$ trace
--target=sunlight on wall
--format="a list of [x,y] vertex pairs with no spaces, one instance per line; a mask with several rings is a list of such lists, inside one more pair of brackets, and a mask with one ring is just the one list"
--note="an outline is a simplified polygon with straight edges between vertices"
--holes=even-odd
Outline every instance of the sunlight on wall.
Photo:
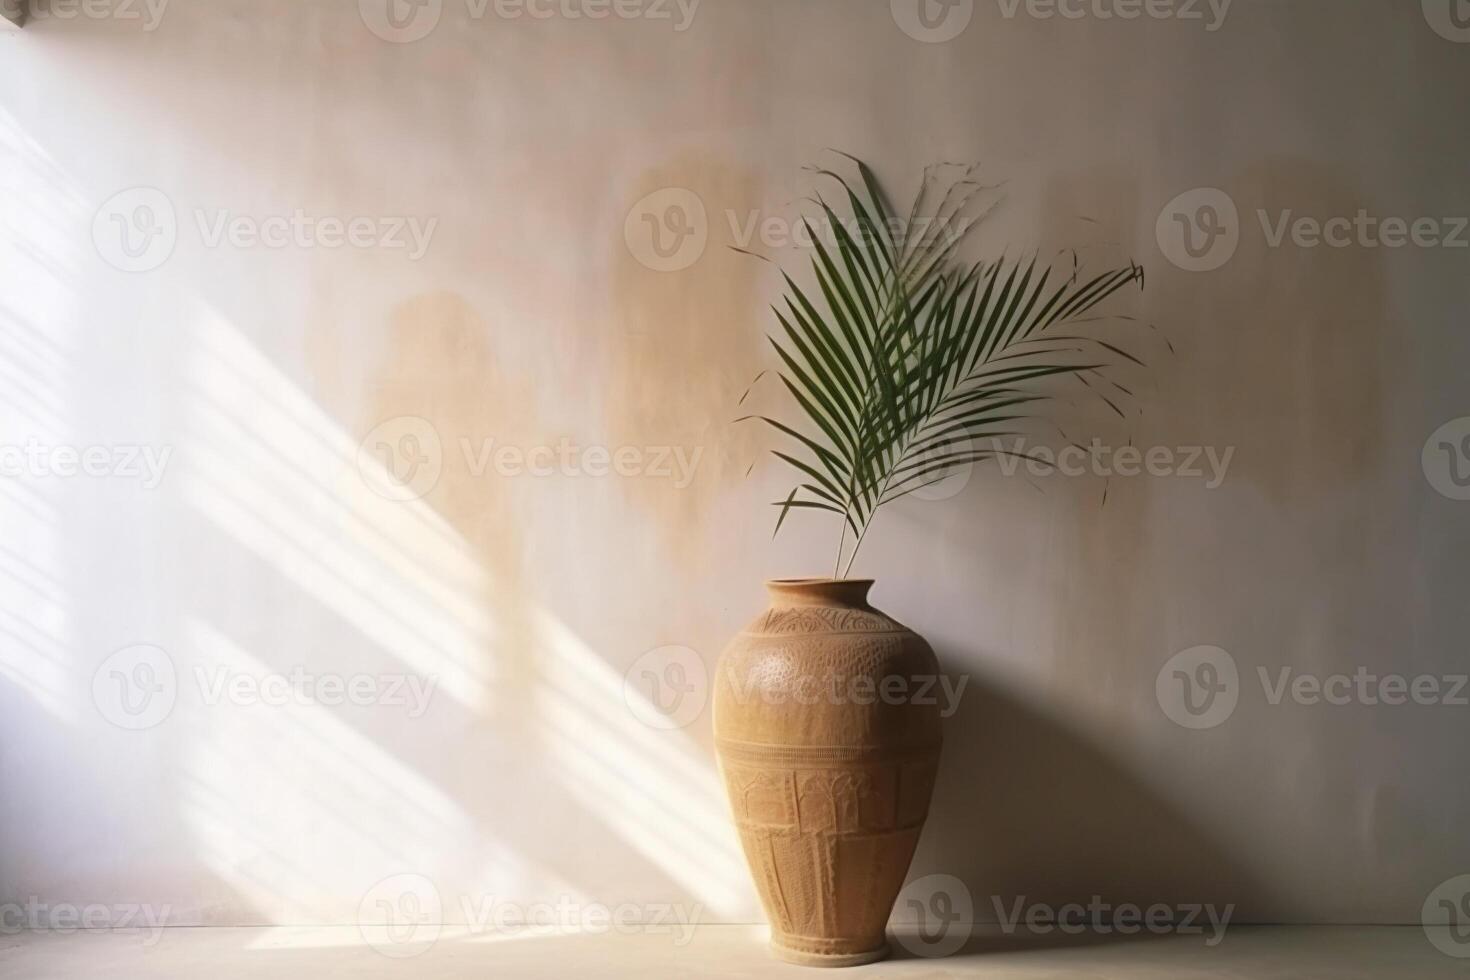
[[44,150],[23,132],[12,115],[0,108],[0,284],[0,445],[6,453],[6,472],[0,474],[0,526],[5,530],[0,552],[0,676],[16,685],[53,717],[75,723],[77,691],[85,686],[72,676],[66,589],[63,585],[55,481],[9,472],[18,461],[14,454],[33,440],[49,447],[65,445],[71,437],[63,400],[71,382],[76,310],[72,291],[67,288],[75,275],[75,237],[68,234],[82,210],[66,179]]
[[195,347],[186,371],[193,406],[185,455],[189,465],[184,492],[187,500],[241,544],[358,628],[415,672],[438,678],[441,689],[468,708],[487,709],[490,676],[486,653],[495,639],[491,621],[475,600],[485,589],[484,573],[450,527],[424,503],[391,501],[374,494],[359,477],[357,445],[328,419],[293,383],[211,310],[194,317]]
[[[444,792],[347,723],[318,705],[225,705],[197,708],[185,762],[184,812],[200,852],[210,869],[243,895],[272,922],[350,921],[356,910],[350,881],[365,891],[382,869],[433,868],[443,864],[445,852],[470,833],[470,820]],[[270,665],[197,618],[187,624],[186,637],[198,671],[260,676],[273,672]]]
[[538,714],[558,779],[566,790],[603,818],[625,841],[690,891],[713,918],[747,920],[756,912],[740,848],[716,772],[684,732],[650,729],[626,707],[623,678],[562,623],[543,615],[540,626],[546,651],[535,660],[539,673]]
[[[535,673],[537,710],[500,719],[507,729],[476,729],[486,751],[515,747],[545,761],[556,786],[716,916],[752,916],[754,902],[713,767],[684,733],[647,729],[626,709],[621,676],[552,615],[530,608],[531,634],[503,638],[484,604],[494,585],[456,531],[424,501],[392,501],[376,496],[361,478],[356,444],[253,345],[213,310],[199,309],[184,370],[189,397],[183,499],[230,538],[363,635],[362,647],[335,651],[337,662],[369,664],[380,649],[417,674],[439,678],[442,690],[479,720],[495,714],[496,658],[515,657]],[[272,922],[340,921],[364,871],[425,873],[461,888],[445,895],[445,921],[463,918],[454,898],[480,889],[496,895],[516,887],[547,898],[584,893],[496,841],[494,825],[478,827],[444,789],[326,708],[311,704],[280,708],[217,706],[189,722],[202,734],[185,761],[187,817],[208,867]],[[189,621],[186,648],[196,670],[228,669],[256,676],[280,670],[279,651],[248,651],[219,624],[197,616]],[[459,731],[448,714],[431,731]],[[331,655],[318,651],[313,663],[331,663]]]

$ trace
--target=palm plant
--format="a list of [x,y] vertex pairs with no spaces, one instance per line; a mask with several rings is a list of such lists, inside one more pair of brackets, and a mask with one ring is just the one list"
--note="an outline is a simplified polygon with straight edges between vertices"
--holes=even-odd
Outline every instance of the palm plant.
[[1037,415],[1056,379],[1077,381],[1122,416],[1097,380],[1128,393],[1104,373],[1120,359],[1143,363],[1121,348],[1075,329],[1114,318],[1094,314],[1098,305],[1131,282],[1143,283],[1143,269],[1134,264],[1083,277],[1076,262],[1043,264],[1035,256],[965,264],[956,259],[957,248],[979,221],[967,215],[983,187],[967,169],[945,186],[929,169],[906,219],[896,218],[869,167],[850,155],[858,170],[857,182],[822,167],[814,172],[837,183],[852,219],[846,224],[820,195],[812,201],[834,238],[829,244],[805,218],[813,250],[811,265],[820,296],[816,301],[787,274],[784,307],[773,307],[782,335],[769,337],[783,366],[777,373],[806,419],[793,426],[767,415],[752,415],[794,441],[793,451],[771,450],[799,473],[798,482],[778,506],[777,532],[793,509],[809,509],[839,514],[842,524],[833,576],[847,575],[879,507],[954,474],[957,468],[1008,454],[997,442]]

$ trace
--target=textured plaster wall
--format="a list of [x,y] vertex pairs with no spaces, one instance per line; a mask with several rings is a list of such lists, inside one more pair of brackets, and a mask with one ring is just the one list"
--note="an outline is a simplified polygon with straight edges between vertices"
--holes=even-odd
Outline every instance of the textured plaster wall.
[[[450,921],[480,900],[678,903],[724,921],[758,917],[716,780],[699,670],[762,604],[762,578],[828,570],[836,529],[800,515],[773,541],[770,502],[789,486],[757,430],[729,423],[766,352],[775,270],[726,248],[757,227],[756,247],[799,269],[805,251],[779,246],[829,146],[862,155],[905,202],[925,163],[973,159],[1005,192],[973,254],[1083,246],[1089,260],[1138,259],[1148,283],[1113,306],[1146,322],[1128,423],[1078,404],[1068,436],[1233,453],[1219,486],[1195,476],[1012,476],[983,467],[940,500],[908,499],[880,517],[855,571],[876,577],[875,602],[929,636],[951,676],[968,676],[914,873],[958,876],[983,919],[1015,901],[1236,902],[1238,920],[1415,923],[1432,888],[1469,868],[1466,705],[1273,702],[1258,673],[1452,675],[1467,671],[1470,514],[1430,433],[1470,411],[1465,247],[1270,244],[1282,214],[1442,220],[1469,214],[1470,48],[1433,3],[1243,0],[1188,16],[1039,16],[1051,8],[976,0],[925,26],[901,0],[721,0],[622,7],[604,20],[443,0],[391,22],[373,1],[176,0],[97,19],[41,4],[25,30],[0,33],[0,438],[7,447],[108,447],[109,475],[66,475],[58,457],[0,480],[0,901],[150,903],[176,923],[351,922],[385,877],[430,881]],[[1195,730],[1170,720],[1171,656],[1207,644],[1236,666],[1233,713]],[[1220,189],[1235,206],[1233,255],[1200,272],[1169,233],[1172,212],[1203,221],[1195,188]],[[628,475],[501,475],[491,459],[503,447],[550,447],[596,469],[595,447],[633,449]],[[268,248],[247,233],[297,214],[368,222],[354,246],[318,229]],[[686,703],[644,684],[684,672]],[[333,703],[332,677],[374,703]]]

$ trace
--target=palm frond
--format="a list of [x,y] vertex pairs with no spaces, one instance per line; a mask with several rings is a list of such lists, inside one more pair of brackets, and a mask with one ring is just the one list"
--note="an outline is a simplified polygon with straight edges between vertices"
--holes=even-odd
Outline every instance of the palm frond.
[[[974,167],[965,168],[940,191],[935,167],[928,169],[906,218],[898,220],[868,165],[843,153],[858,169],[856,181],[828,168],[813,168],[821,179],[835,183],[850,217],[846,223],[819,193],[813,200],[831,235],[827,241],[807,222],[813,245],[811,269],[816,291],[805,290],[786,274],[784,307],[773,308],[780,332],[769,339],[781,364],[777,373],[805,420],[793,425],[766,415],[753,415],[796,444],[790,450],[772,452],[801,475],[798,484],[779,502],[778,529],[795,508],[840,514],[844,525],[836,563],[840,569],[848,530],[854,535],[848,570],[880,506],[943,479],[957,469],[1007,454],[993,442],[1036,417],[1050,397],[1043,386],[1070,379],[1121,415],[1121,408],[1092,382],[1101,379],[1126,394],[1106,373],[1120,362],[1143,363],[1117,343],[1084,333],[1090,325],[1115,319],[1098,313],[1098,306],[1129,284],[1143,284],[1143,268],[1133,264],[1082,277],[1073,252],[1066,261],[1044,262],[1034,255],[963,265],[955,258],[963,240],[990,209],[971,219],[968,211],[989,187],[974,179]],[[924,216],[937,196],[932,217]],[[993,448],[975,448],[987,439]]]

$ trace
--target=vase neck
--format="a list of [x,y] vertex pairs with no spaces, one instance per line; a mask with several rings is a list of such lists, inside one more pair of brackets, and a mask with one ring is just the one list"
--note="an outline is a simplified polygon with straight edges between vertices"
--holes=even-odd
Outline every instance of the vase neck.
[[867,599],[868,593],[873,584],[872,579],[781,579],[767,581],[766,586],[770,595],[772,608],[782,608],[798,606],[831,606],[864,609],[870,608]]

